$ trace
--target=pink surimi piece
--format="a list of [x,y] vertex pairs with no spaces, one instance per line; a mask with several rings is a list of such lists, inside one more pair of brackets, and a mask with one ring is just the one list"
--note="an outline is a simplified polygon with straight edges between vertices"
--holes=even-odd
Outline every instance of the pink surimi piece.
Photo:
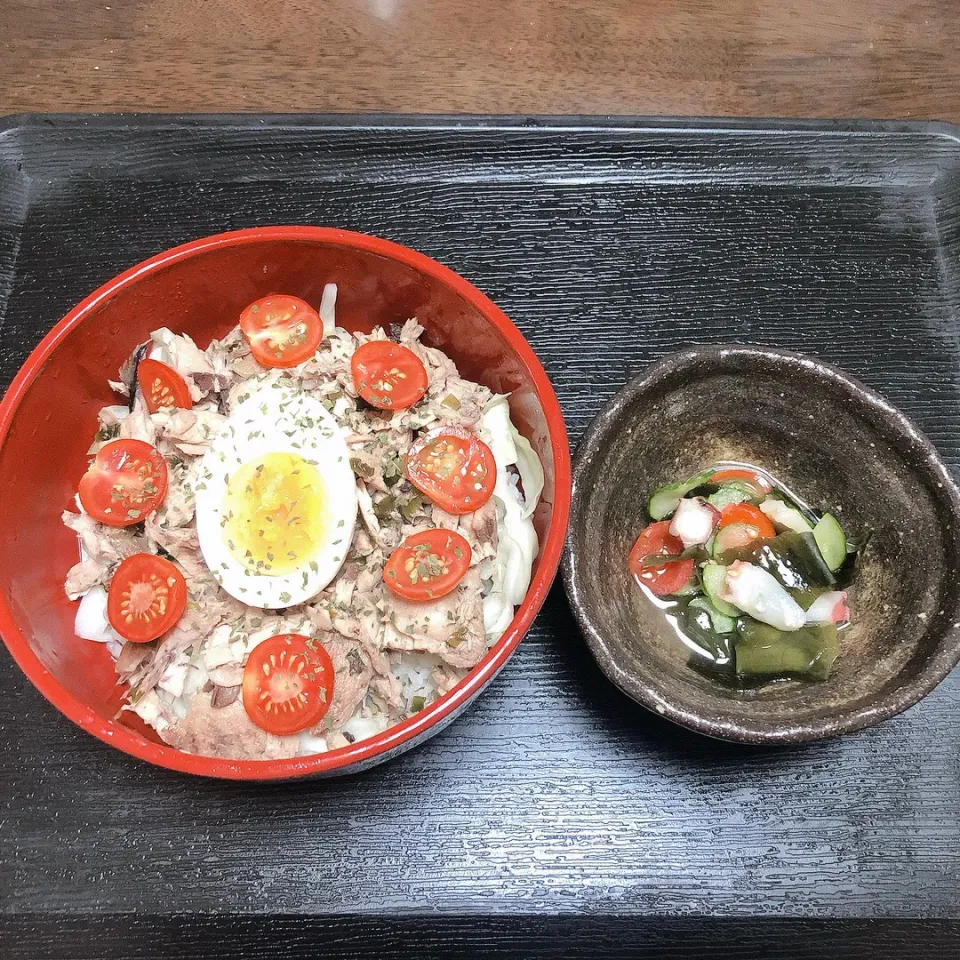
[[832,591],[823,594],[816,599],[806,612],[806,623],[811,624],[838,624],[848,622],[850,618],[850,612],[847,603],[847,595],[845,591]]

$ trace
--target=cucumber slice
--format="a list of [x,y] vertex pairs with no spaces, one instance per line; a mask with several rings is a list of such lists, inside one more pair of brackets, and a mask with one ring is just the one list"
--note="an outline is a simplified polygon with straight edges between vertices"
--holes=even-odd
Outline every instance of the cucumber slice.
[[732,481],[725,484],[706,498],[708,503],[719,511],[730,505],[755,500],[755,491],[748,485],[739,481]]
[[838,521],[831,514],[825,513],[813,529],[813,536],[826,564],[832,572],[838,570],[843,564],[847,555],[847,548],[846,539]]
[[666,485],[656,490],[650,498],[648,506],[649,514],[655,522],[665,519],[673,514],[683,496],[705,483],[713,475],[714,470],[708,470],[682,482]]
[[698,593],[699,589],[695,578],[692,578],[690,582],[673,593],[669,595],[672,598],[680,598],[694,595]]
[[725,587],[727,567],[713,562],[709,562],[702,567],[701,576],[704,592],[715,609],[724,616],[735,618],[741,614],[738,608],[718,597]]
[[688,602],[688,609],[703,611],[709,616],[711,627],[718,634],[728,634],[733,633],[736,627],[736,620],[720,612],[706,596],[698,596]]
[[[711,553],[713,559],[718,560],[726,554],[740,550],[750,549],[752,544],[756,541],[756,529],[745,523],[733,523],[723,528],[715,535]],[[743,559],[738,556],[733,559]]]

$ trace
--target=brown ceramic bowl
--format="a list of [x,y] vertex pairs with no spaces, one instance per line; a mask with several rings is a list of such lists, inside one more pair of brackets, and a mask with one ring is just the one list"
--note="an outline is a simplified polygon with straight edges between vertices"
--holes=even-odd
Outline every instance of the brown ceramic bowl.
[[[960,491],[934,449],[915,425],[880,396],[841,372],[808,356],[757,347],[696,347],[671,356],[628,384],[602,411],[580,442],[575,460],[571,521],[563,570],[570,602],[591,650],[607,677],[637,702],[678,723],[714,737],[750,743],[791,743],[817,739],[861,729],[902,712],[930,692],[960,660],[960,584],[957,577],[960,540]],[[645,504],[658,486],[692,474],[718,460],[749,462],[764,467],[816,508],[836,513],[849,536],[871,533],[850,593],[853,621],[841,635],[841,654],[828,681],[779,681],[748,690],[725,685],[690,668],[686,651],[663,616],[627,574],[627,556],[637,534],[649,522]]]

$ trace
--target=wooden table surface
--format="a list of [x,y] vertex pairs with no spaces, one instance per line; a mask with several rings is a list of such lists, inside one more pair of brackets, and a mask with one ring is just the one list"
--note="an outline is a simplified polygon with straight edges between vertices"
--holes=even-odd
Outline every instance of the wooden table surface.
[[[340,957],[448,956],[459,938],[459,955],[713,956],[767,957],[779,942],[796,957],[826,941],[834,957],[957,957],[957,760],[957,681],[947,682],[919,710],[873,731],[792,753],[741,755],[626,708],[575,643],[558,587],[550,611],[498,684],[457,727],[374,778],[263,790],[174,779],[107,750],[57,716],[3,657],[0,725],[7,733],[0,806],[0,957],[139,958],[232,955],[293,958],[323,955],[325,943]],[[0,114],[35,111],[547,113],[960,119],[960,0],[104,0],[0,0]],[[57,251],[57,272],[36,268],[20,285],[53,316],[117,269],[193,234],[254,221],[262,213],[250,174],[204,202],[171,177],[106,190],[77,177],[64,192],[49,177],[32,205],[20,262],[28,267]],[[593,266],[581,223],[592,209],[604,231],[631,227],[617,201],[569,199],[554,185],[581,264],[548,276],[557,287],[531,298],[511,258],[540,244],[539,233],[499,238],[492,222],[476,224],[477,247],[491,254],[471,257],[451,216],[438,217],[427,250],[474,278],[532,331],[538,310],[569,310]],[[417,190],[414,182],[338,197],[317,180],[318,195],[265,185],[282,221],[306,220],[315,210],[423,247],[417,222],[384,223],[383,190]],[[940,280],[923,231],[933,224],[927,205],[893,237],[915,285],[886,276],[882,256],[835,273],[841,284],[868,273],[876,287],[876,316],[899,319],[910,294]],[[854,237],[864,219],[875,239],[900,226],[880,200],[855,193],[841,237]],[[822,282],[822,259],[784,260],[783,284],[795,284],[797,264],[809,265],[813,293],[831,310],[844,300]],[[615,296],[645,257],[625,246],[604,273]],[[421,844],[430,811],[450,829],[443,844]],[[536,694],[553,703],[559,720],[529,722]],[[169,194],[187,205],[185,217],[141,215],[167,204]],[[532,769],[524,740],[545,751],[549,773]],[[517,216],[529,199],[502,193],[503,216]],[[38,333],[5,340],[18,362]],[[130,229],[105,230],[119,209],[133,211]],[[89,227],[83,235],[61,214],[73,203]],[[42,713],[43,722],[25,739],[20,717]],[[776,248],[783,216],[755,249]],[[729,296],[722,262],[706,278]],[[721,246],[737,264],[755,247]],[[352,851],[342,870],[323,850]],[[256,152],[226,153],[257,170]],[[799,312],[790,336],[820,314]],[[759,199],[758,211],[789,201],[778,195]],[[642,218],[649,207],[631,201],[625,209]],[[691,294],[689,313],[712,302]],[[813,787],[809,812],[795,800]],[[887,341],[864,338],[880,355]],[[758,927],[753,908],[772,918]],[[413,912],[430,903],[428,920]]]
[[327,111],[714,115],[960,119],[960,19],[957,0],[489,0],[207,0],[201,3],[184,0],[4,0],[0,6],[0,114],[25,111]]

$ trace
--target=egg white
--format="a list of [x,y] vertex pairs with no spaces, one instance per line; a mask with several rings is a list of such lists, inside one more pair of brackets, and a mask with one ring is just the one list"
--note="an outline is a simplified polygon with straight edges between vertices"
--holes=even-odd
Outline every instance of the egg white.
[[[351,544],[357,515],[357,488],[343,431],[319,400],[303,392],[293,382],[280,378],[268,383],[236,407],[202,459],[196,493],[196,520],[199,541],[204,560],[223,589],[238,600],[255,607],[277,609],[305,602],[326,587],[337,574]],[[228,546],[223,523],[229,479],[240,466],[269,453],[295,454],[314,464],[325,484],[325,499],[329,522],[318,551],[288,573],[275,576],[256,574],[234,558]]]

